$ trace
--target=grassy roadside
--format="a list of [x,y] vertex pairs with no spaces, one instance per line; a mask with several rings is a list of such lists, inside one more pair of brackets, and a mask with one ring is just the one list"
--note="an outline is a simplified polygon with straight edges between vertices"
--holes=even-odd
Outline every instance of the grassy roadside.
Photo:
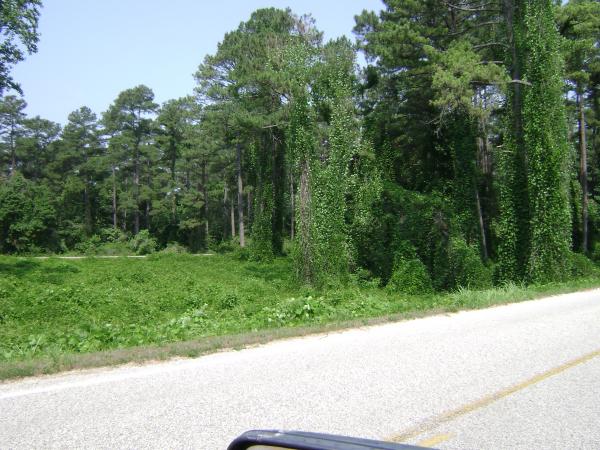
[[483,291],[462,291],[440,295],[406,296],[390,293],[367,281],[355,281],[346,286],[330,287],[319,292],[297,284],[292,277],[288,260],[281,259],[269,264],[242,262],[230,256],[217,256],[201,259],[184,255],[165,255],[139,259],[38,260],[27,258],[0,257],[0,379],[6,379],[76,369],[171,358],[177,356],[191,357],[225,348],[240,348],[277,339],[400,320],[438,313],[485,307],[600,286],[600,276],[549,285],[524,287],[512,285]]

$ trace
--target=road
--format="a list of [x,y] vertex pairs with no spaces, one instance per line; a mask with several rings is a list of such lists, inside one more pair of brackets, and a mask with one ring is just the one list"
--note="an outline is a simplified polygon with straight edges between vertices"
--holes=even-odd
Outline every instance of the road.
[[309,430],[397,441],[453,449],[543,448],[551,449],[600,447],[600,289],[482,310],[458,313],[275,342],[250,349],[217,353],[200,358],[41,377],[0,384],[0,448],[171,448],[224,449],[229,441],[247,429],[266,428]]

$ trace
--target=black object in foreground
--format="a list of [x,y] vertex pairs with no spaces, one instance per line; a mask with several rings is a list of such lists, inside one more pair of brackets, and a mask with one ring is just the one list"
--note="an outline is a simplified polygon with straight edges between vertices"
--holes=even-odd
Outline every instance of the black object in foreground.
[[308,432],[288,431],[264,430],[253,430],[246,432],[237,438],[229,445],[228,450],[284,450],[288,449],[301,450],[399,450],[424,449],[424,447],[419,447],[401,444],[335,435],[324,434]]

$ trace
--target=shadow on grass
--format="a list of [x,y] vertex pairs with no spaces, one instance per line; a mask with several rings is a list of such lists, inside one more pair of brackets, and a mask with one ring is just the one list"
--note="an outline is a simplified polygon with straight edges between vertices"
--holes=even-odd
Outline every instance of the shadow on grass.
[[0,276],[5,275],[10,275],[20,277],[26,276],[31,272],[38,269],[41,265],[39,262],[30,260],[18,260],[13,263],[0,262]]
[[270,282],[277,280],[287,281],[295,284],[295,280],[291,274],[293,273],[289,265],[276,262],[272,264],[263,264],[247,263],[243,269],[246,274],[265,281]]
[[64,277],[68,274],[80,272],[78,268],[70,264],[60,261],[55,263],[51,262],[40,262],[28,259],[15,259],[11,262],[4,258],[0,263],[0,277],[5,276],[14,276],[18,278],[25,278],[35,273],[36,279],[54,283],[59,283],[63,281]]

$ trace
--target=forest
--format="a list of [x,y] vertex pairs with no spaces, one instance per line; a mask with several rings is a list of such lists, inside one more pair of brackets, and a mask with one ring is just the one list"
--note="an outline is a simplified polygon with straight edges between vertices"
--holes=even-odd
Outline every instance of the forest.
[[[489,287],[508,282],[541,283],[564,280],[589,270],[600,258],[600,2],[593,0],[552,1],[548,0],[384,0],[381,11],[363,11],[355,16],[354,42],[345,37],[325,42],[314,17],[274,8],[260,9],[222,38],[215,53],[198,62],[195,92],[159,105],[150,86],[138,85],[119,93],[105,112],[94,112],[85,105],[70,114],[64,127],[38,116],[25,116],[26,100],[3,62],[1,69],[0,128],[0,253],[14,255],[74,254],[99,255],[147,254],[158,251],[180,253],[230,253],[243,261],[268,263],[285,257],[296,280],[314,287],[359,278],[407,294]],[[34,52],[40,1],[23,2],[31,28],[24,38]],[[5,41],[2,59],[15,64],[23,54],[12,54]],[[360,53],[367,64],[356,63]]]

